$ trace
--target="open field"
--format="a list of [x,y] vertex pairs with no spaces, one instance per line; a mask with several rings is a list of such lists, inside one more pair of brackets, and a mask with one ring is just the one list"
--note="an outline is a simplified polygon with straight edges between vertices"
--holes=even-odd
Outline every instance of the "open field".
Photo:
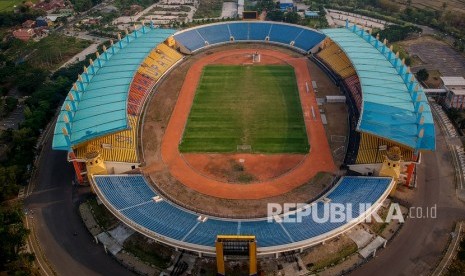
[[44,38],[37,42],[33,41],[30,41],[26,43],[22,42],[18,42],[7,50],[5,54],[9,56],[13,61],[18,62],[28,61],[32,65],[48,70],[53,70],[58,68],[63,63],[90,45],[89,41],[67,36],[61,36],[56,34],[52,34]]
[[[5,12],[12,11],[14,6],[17,5],[18,5],[25,1],[23,0],[1,0],[0,3],[0,12]],[[37,1],[33,1],[31,2],[35,2]]]
[[200,82],[195,95],[194,102],[187,123],[183,138],[179,148],[181,152],[237,152],[239,145],[250,145],[251,149],[246,152],[273,153],[305,153],[309,152],[309,147],[294,69],[288,65],[256,66],[237,66],[209,65],[204,68]]

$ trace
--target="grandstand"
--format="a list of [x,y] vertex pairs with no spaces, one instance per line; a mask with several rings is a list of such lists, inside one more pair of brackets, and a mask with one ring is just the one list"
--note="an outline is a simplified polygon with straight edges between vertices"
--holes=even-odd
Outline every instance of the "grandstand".
[[[303,216],[302,222],[278,222],[269,218],[265,218],[249,220],[238,220],[218,218],[192,212],[160,198],[142,175],[99,175],[94,177],[95,184],[94,189],[107,207],[116,216],[129,226],[156,240],[174,247],[207,254],[215,254],[214,243],[217,235],[223,234],[240,235],[253,235],[257,238],[258,255],[268,255],[286,251],[302,249],[331,238],[351,228],[377,209],[378,205],[386,198],[394,184],[392,178],[384,177],[344,177],[329,191],[316,201],[302,208],[280,216],[281,220],[285,216],[296,217],[298,212],[302,212],[316,203],[319,217],[323,217],[323,204],[345,204],[349,203],[353,204],[352,218],[342,222],[329,222],[317,223],[309,216]],[[368,204],[372,206],[366,210],[360,208],[360,204]],[[208,219],[199,220],[200,216]]]
[[137,151],[137,140],[136,133],[139,117],[132,115],[128,115],[129,125],[129,129],[97,138],[76,147],[74,151],[76,155],[77,159],[85,160],[85,155],[89,152],[96,151],[100,152],[104,160],[117,162],[136,163],[138,162]]
[[317,55],[329,67],[342,79],[345,79],[353,76],[356,74],[354,69],[350,61],[343,51],[333,42],[330,39],[328,43],[323,43],[324,47]]
[[209,46],[233,42],[267,42],[284,46],[291,48],[302,53],[307,53],[322,41],[324,35],[317,31],[306,27],[284,23],[251,21],[245,22],[227,22],[204,25],[188,29],[178,32],[174,35],[175,40],[181,45],[181,51],[190,54]]
[[[99,152],[105,162],[127,163],[129,166],[113,166],[117,171],[127,171],[139,162],[137,151],[137,137],[138,125],[143,105],[159,79],[183,57],[180,53],[163,43],[174,31],[163,29],[148,28],[143,26],[119,41],[101,54],[97,53],[98,58],[91,62],[91,67],[78,77],[78,81],[71,90],[63,106],[55,128],[53,148],[71,150],[70,159],[75,162],[85,162],[85,156],[91,152]],[[153,44],[158,46],[153,50]],[[83,167],[75,165],[76,169]]]
[[[406,166],[414,166],[410,161],[417,162],[421,150],[435,150],[435,137],[433,121],[430,108],[424,93],[408,67],[398,58],[398,54],[395,53],[383,43],[355,25],[349,26],[347,22],[346,28],[321,30],[327,37],[321,45],[322,50],[314,56],[323,67],[327,68],[338,77],[334,79],[344,87],[356,109],[353,115],[357,124],[354,130],[355,134],[351,135],[352,141],[348,153],[354,153],[355,157],[345,159],[356,164],[375,164],[382,163],[385,158],[388,148],[395,146],[400,148]],[[410,167],[409,174],[414,170]],[[350,167],[357,170],[357,166]]]
[[[434,126],[428,102],[420,86],[409,69],[386,45],[356,26],[318,31],[305,27],[282,23],[246,21],[210,24],[179,31],[143,25],[105,49],[78,78],[63,104],[55,127],[53,143],[53,149],[68,151],[69,160],[75,162],[76,176],[82,176],[82,164],[90,158],[99,162],[101,175],[88,174],[92,186],[98,196],[113,214],[138,232],[171,246],[205,254],[215,254],[214,243],[218,234],[245,235],[255,235],[258,246],[258,254],[263,256],[305,248],[334,237],[351,228],[376,209],[360,210],[357,203],[377,204],[383,201],[396,184],[397,175],[383,174],[390,177],[342,177],[336,186],[310,205],[324,206],[325,202],[355,204],[353,219],[346,222],[317,224],[305,216],[302,223],[278,222],[268,223],[267,218],[235,220],[195,213],[175,205],[162,197],[155,191],[142,175],[118,175],[133,169],[142,161],[138,156],[139,128],[147,99],[154,93],[160,80],[182,60],[185,54],[192,54],[216,45],[237,42],[253,42],[270,43],[287,47],[305,55],[314,51],[321,45],[321,51],[314,56],[326,70],[337,76],[336,80],[346,91],[355,108],[352,135],[359,135],[355,148],[353,163],[378,166],[385,161],[391,147],[399,148],[400,155],[396,162],[406,162],[409,167],[419,160],[419,152],[426,150],[435,150]],[[104,160],[108,168],[102,168],[100,160]],[[108,170],[110,163],[119,163]],[[296,210],[293,215],[304,211]]]
[[396,142],[417,152],[421,150],[434,150],[435,144],[434,127],[430,108],[424,93],[405,64],[385,45],[355,25],[351,27],[347,25],[346,28],[336,29],[327,29],[323,31],[346,55],[355,69],[361,84],[362,98],[362,108],[357,130]]

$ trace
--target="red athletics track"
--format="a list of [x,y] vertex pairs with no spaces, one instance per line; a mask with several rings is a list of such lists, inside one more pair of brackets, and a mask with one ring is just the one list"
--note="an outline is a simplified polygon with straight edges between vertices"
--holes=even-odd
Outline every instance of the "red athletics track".
[[[294,58],[284,53],[278,51],[259,49],[239,49],[225,51],[212,54],[194,63],[187,73],[176,104],[162,141],[161,152],[163,161],[173,176],[182,183],[195,191],[211,196],[228,199],[258,199],[281,195],[305,183],[321,171],[332,172],[336,170],[332,157],[324,128],[321,119],[314,92],[312,88],[310,75],[308,71],[306,58]],[[279,59],[293,66],[295,71],[303,110],[308,137],[311,149],[302,162],[292,170],[276,178],[260,182],[244,184],[234,184],[218,181],[200,174],[185,161],[178,149],[179,142],[182,138],[183,132],[200,78],[203,67],[216,61],[234,55],[255,53],[257,50],[262,56],[261,64],[265,64],[268,55],[268,60]],[[306,92],[306,82],[309,83],[309,93]],[[314,120],[311,108],[313,106],[315,118]]]

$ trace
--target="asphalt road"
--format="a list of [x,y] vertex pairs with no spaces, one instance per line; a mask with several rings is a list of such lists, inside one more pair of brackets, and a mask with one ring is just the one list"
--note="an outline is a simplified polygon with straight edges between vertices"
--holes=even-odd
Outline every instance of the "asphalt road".
[[79,204],[89,193],[89,189],[85,187],[72,187],[71,182],[74,176],[72,165],[66,161],[66,153],[62,151],[52,151],[50,135],[45,145],[38,173],[38,180],[33,192],[26,200],[25,207],[33,210],[34,214],[32,215],[38,240],[46,258],[58,275],[131,275],[131,273],[105,253],[102,245],[97,245],[81,220],[77,209]]
[[452,232],[456,221],[465,219],[465,204],[457,199],[454,176],[455,172],[451,162],[451,156],[442,134],[437,127],[437,147],[436,152],[424,153],[422,163],[419,167],[417,187],[410,202],[412,207],[428,207],[437,206],[437,219],[415,218],[407,219],[398,236],[382,251],[372,260],[354,272],[353,275],[429,275],[431,271],[438,264]]

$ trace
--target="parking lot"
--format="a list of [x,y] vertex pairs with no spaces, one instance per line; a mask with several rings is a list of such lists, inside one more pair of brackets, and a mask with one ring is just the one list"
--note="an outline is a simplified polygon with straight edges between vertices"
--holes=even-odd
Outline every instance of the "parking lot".
[[400,44],[407,48],[407,50],[411,56],[417,56],[423,64],[417,65],[412,67],[413,71],[415,72],[423,68],[430,70],[437,70],[444,76],[465,76],[465,57],[456,51],[447,44],[428,36],[412,40],[406,41]]

